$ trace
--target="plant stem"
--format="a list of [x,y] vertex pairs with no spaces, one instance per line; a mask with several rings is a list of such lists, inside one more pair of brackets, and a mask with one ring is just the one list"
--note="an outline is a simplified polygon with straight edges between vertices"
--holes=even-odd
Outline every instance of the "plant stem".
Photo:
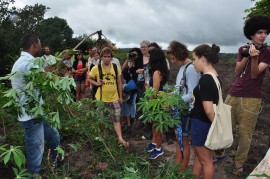
[[111,152],[103,140],[102,141],[102,142],[105,147],[114,161],[115,163],[116,161]]

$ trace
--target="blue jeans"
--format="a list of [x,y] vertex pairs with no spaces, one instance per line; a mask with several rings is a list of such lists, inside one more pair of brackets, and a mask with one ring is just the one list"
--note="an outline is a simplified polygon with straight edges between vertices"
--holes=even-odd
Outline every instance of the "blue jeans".
[[136,112],[136,105],[137,93],[135,93],[131,95],[129,100],[125,101],[122,106],[122,115],[126,117],[129,116],[132,118],[135,118]]
[[136,105],[137,93],[133,93],[135,94],[131,95],[130,99],[128,100],[128,104],[129,102],[131,106],[130,107],[130,114],[131,118],[135,118],[136,112]]
[[40,171],[44,150],[44,141],[46,141],[48,145],[49,149],[51,149],[51,159],[54,160],[57,155],[57,151],[53,150],[60,144],[60,139],[59,132],[54,128],[53,128],[46,122],[41,118],[35,118],[37,119],[33,119],[26,121],[20,121],[21,125],[24,130],[24,137],[26,149],[27,167],[29,172],[33,174],[38,174]]

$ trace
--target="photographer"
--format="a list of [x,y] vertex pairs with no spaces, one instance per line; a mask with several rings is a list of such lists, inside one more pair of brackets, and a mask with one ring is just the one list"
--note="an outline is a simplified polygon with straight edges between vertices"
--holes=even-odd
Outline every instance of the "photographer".
[[[127,85],[129,81],[132,80],[136,83],[137,83],[138,73],[137,75],[136,70],[140,68],[141,65],[142,67],[142,54],[140,49],[138,48],[132,48],[127,55],[127,59],[124,63],[122,67],[123,71],[122,70],[124,80]],[[122,108],[122,116],[127,118],[128,128],[127,127],[128,132],[131,132],[131,124],[134,122],[136,114],[136,104],[137,94],[137,90],[133,90],[129,92],[125,95],[130,95],[129,99],[123,103]]]
[[243,165],[247,159],[248,154],[252,138],[255,128],[258,116],[261,111],[261,90],[265,73],[270,63],[270,47],[263,45],[270,30],[270,17],[263,15],[257,15],[247,19],[243,28],[244,34],[251,42],[250,44],[240,47],[238,53],[236,66],[235,70],[236,76],[229,90],[229,93],[225,101],[225,103],[232,106],[231,113],[232,111],[232,124],[234,128],[238,124],[238,144],[235,156],[235,165],[233,170],[233,174],[238,176],[243,173]]

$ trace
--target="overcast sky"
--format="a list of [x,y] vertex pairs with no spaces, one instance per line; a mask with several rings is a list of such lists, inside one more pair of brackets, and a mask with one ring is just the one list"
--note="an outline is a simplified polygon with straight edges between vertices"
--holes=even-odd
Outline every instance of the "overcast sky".
[[200,44],[205,43],[211,44],[215,43],[221,46],[221,52],[232,53],[236,53],[239,46],[249,42],[243,35],[243,27],[245,14],[244,10],[254,6],[254,2],[250,0],[16,0],[15,7],[22,8],[26,5],[32,5],[39,3],[51,8],[45,13],[45,18],[53,17],[57,16],[66,20],[68,24],[73,30],[75,36],[86,34],[90,34],[98,30],[102,30],[103,34],[119,48],[124,47],[139,47],[140,42],[143,40],[155,41],[161,45],[163,49],[167,48],[170,41],[175,40],[179,41],[187,45],[189,50]]

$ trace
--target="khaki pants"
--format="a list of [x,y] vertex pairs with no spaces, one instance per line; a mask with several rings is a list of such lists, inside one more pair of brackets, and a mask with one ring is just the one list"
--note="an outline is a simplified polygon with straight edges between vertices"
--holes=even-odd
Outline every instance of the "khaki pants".
[[247,159],[247,157],[249,150],[252,138],[253,133],[254,133],[258,115],[260,113],[261,109],[261,98],[236,97],[228,95],[226,98],[225,103],[232,106],[231,110],[232,120],[232,126],[234,130],[237,124],[238,126],[238,145],[237,150],[235,156],[235,165],[242,165]]

